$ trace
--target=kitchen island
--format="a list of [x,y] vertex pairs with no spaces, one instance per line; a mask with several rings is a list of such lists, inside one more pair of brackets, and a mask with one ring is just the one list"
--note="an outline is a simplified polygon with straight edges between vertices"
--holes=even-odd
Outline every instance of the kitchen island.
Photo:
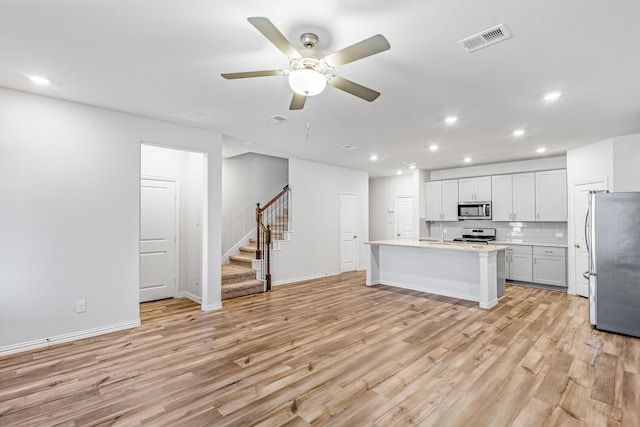
[[495,306],[504,294],[505,280],[505,251],[509,246],[465,244],[447,242],[442,243],[412,240],[385,240],[366,242],[370,249],[366,281],[367,286],[382,284],[478,302],[481,308],[489,309]]

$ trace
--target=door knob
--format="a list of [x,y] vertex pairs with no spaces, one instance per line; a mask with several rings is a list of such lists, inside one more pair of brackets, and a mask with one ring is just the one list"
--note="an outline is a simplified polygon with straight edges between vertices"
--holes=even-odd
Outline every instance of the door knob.
[[574,245],[576,248],[580,248],[581,247],[580,244],[576,244]]
[[357,235],[354,235],[353,237],[354,239],[357,238]]

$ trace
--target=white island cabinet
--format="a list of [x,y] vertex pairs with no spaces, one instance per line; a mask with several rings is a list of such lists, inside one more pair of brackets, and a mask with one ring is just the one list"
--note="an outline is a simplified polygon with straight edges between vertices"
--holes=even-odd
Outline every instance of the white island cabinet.
[[505,251],[508,246],[490,245],[476,245],[414,241],[410,240],[385,240],[365,243],[370,247],[366,284],[370,286],[381,284],[478,302],[481,308],[489,309],[495,306],[504,294],[505,280]]

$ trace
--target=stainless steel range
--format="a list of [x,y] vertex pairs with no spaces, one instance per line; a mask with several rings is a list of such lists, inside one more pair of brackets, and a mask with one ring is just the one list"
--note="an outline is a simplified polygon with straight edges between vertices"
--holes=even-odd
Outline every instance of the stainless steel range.
[[462,237],[453,239],[453,241],[458,242],[479,244],[487,244],[491,241],[496,239],[496,228],[462,228]]

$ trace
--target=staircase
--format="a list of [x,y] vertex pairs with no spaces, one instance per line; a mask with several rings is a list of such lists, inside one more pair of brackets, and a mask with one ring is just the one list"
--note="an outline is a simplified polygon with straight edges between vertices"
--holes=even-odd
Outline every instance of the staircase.
[[223,300],[264,292],[264,282],[257,278],[257,271],[252,268],[252,261],[256,259],[256,252],[257,248],[255,238],[251,238],[248,246],[239,247],[240,253],[229,257],[231,263],[222,265],[222,292],[221,299]]
[[256,209],[257,229],[256,238],[249,238],[249,246],[241,246],[238,254],[229,256],[230,264],[222,264],[222,292],[221,299],[225,300],[272,290],[271,289],[270,258],[271,250],[279,248],[279,242],[287,239],[288,224],[289,188],[285,186],[282,192],[275,197],[262,208],[259,203]]

